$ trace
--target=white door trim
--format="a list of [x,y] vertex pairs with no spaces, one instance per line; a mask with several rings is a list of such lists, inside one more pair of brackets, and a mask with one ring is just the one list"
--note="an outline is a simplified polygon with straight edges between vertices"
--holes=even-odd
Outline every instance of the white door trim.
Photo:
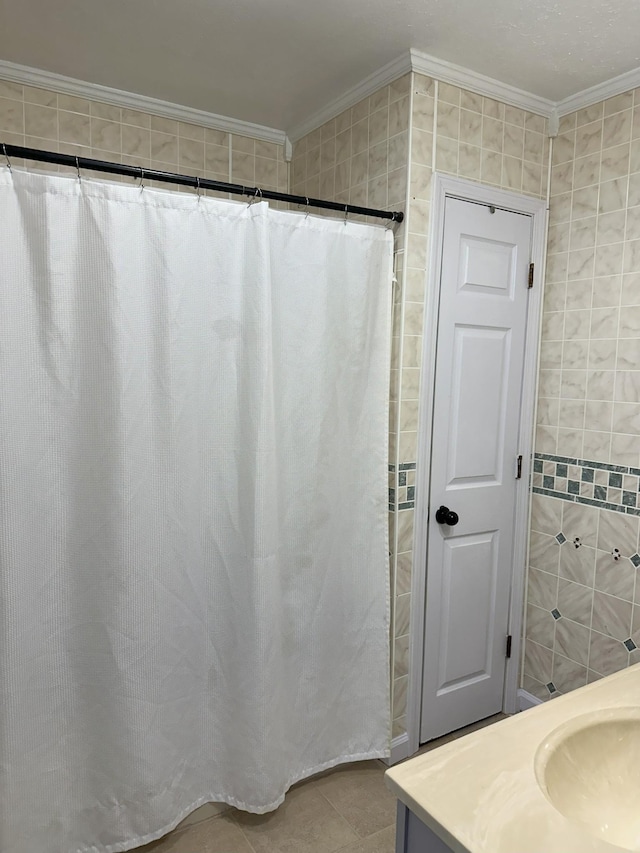
[[513,576],[509,613],[509,631],[513,637],[511,658],[507,661],[503,707],[506,714],[518,711],[518,675],[519,671],[530,500],[529,484],[534,430],[535,401],[543,289],[543,273],[547,218],[547,206],[545,201],[434,172],[432,182],[431,224],[429,239],[419,416],[413,558],[407,725],[410,755],[419,749],[422,687],[426,581],[426,566],[430,465],[435,378],[435,363],[441,267],[440,248],[443,240],[445,199],[451,197],[482,203],[533,216],[531,259],[535,265],[534,283],[530,298],[527,322],[519,444],[523,458],[522,475],[516,499]]

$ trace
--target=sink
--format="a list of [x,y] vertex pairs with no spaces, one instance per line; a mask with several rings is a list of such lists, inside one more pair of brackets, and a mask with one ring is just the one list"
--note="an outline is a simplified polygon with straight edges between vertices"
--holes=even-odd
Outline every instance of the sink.
[[558,727],[538,747],[534,761],[537,781],[548,800],[565,818],[580,824],[593,835],[623,850],[640,851],[640,707],[621,707],[601,710],[579,716]]

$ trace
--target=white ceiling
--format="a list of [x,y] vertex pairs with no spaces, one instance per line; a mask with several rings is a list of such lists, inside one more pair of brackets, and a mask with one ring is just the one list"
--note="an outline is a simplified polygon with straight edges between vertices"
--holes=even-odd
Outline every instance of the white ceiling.
[[640,2],[636,0],[0,0],[0,60],[11,62],[283,130],[298,126],[359,82],[412,48],[556,101],[640,66]]

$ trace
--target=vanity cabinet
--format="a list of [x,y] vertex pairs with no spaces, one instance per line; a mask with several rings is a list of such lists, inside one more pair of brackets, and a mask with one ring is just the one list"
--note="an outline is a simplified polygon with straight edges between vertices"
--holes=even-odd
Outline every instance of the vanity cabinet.
[[451,849],[406,806],[398,800],[397,809],[396,842],[396,853],[452,853]]
[[384,782],[398,802],[396,853],[596,853],[640,850],[639,794],[640,736],[640,662],[612,675],[572,691],[552,701],[494,723],[387,769]]

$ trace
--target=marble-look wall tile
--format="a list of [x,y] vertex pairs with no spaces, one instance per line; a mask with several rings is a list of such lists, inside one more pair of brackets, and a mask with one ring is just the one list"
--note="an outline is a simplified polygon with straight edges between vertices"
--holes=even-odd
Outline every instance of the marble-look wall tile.
[[[558,368],[562,369],[563,382],[551,394],[541,378],[540,397],[546,401],[539,409],[539,427],[559,426],[555,442],[556,453],[624,465],[640,466],[640,442],[636,441],[640,422],[640,386],[635,373],[640,355],[640,322],[636,322],[635,312],[625,312],[624,305],[637,303],[637,280],[624,288],[624,275],[635,276],[640,272],[640,147],[634,143],[634,114],[640,101],[638,92],[630,92],[563,118],[560,133],[554,141],[546,286],[550,295],[545,299],[541,350],[554,353]],[[553,438],[547,430],[539,430],[536,448],[539,452],[552,452]],[[585,368],[590,369],[586,389],[575,383],[581,377],[568,372]],[[581,408],[565,401],[585,400],[584,419],[580,424]],[[614,407],[591,405],[613,399]],[[549,412],[559,412],[558,421],[550,421]],[[547,357],[542,368],[553,368],[553,362]],[[560,343],[561,349],[549,350],[547,344]],[[564,304],[560,299],[564,285]]]
[[557,603],[558,576],[530,567],[528,575],[528,602],[533,605],[544,609],[550,612],[554,609]]
[[[553,158],[549,235],[536,447],[537,451],[630,466],[640,465],[640,442],[635,439],[636,370],[640,360],[635,313],[620,309],[640,304],[640,254],[633,242],[640,239],[640,159],[634,158],[628,110],[634,105],[626,97],[591,107],[563,119]],[[326,152],[330,163],[347,163],[335,177],[343,197],[354,186],[375,192],[372,175],[382,167],[381,137],[387,129],[387,173],[409,167],[399,178],[409,182],[408,251],[403,270],[403,309],[394,328],[403,344],[395,395],[400,436],[393,444],[404,452],[415,449],[424,296],[434,143],[437,169],[544,198],[546,186],[547,137],[543,119],[417,75],[410,79],[412,111],[407,88],[355,108],[324,133],[327,139],[335,133],[335,150]],[[617,624],[605,608],[592,624],[597,593],[614,598],[614,615],[635,596],[635,567],[630,560],[636,550],[616,559],[614,540],[627,552],[638,537],[625,532],[625,514],[535,494],[532,514],[531,563],[528,580],[529,650],[523,678],[547,699],[601,676],[603,643],[616,642],[614,659],[628,663],[631,654],[620,640],[605,632]],[[394,579],[396,595],[408,596],[412,571],[413,511],[398,511],[395,525],[397,536]],[[591,501],[597,485],[622,501],[623,488],[565,477],[565,490],[575,481],[579,496]],[[312,174],[322,173],[322,156],[308,156]],[[322,145],[323,132],[309,140],[304,154]],[[403,700],[397,701],[395,727],[405,719]],[[400,620],[405,620],[406,598],[400,602]],[[436,87],[438,91],[438,123],[434,126]],[[555,537],[562,532],[566,539],[561,545]],[[595,658],[590,666],[592,635]]]
[[439,171],[539,197],[546,196],[546,163],[549,156],[546,119],[513,107],[509,107],[487,98],[481,98],[456,87],[439,83],[436,137],[436,167]]
[[527,609],[527,638],[536,643],[552,650],[554,648],[556,621],[549,610],[541,608],[529,603]]
[[525,651],[524,672],[541,683],[551,682],[553,662],[553,651],[531,640],[527,640]]
[[[163,171],[177,171],[223,181],[234,181],[230,151],[239,151],[245,159],[239,167],[241,174],[262,187],[286,192],[288,188],[288,172],[283,146],[153,115],[138,111],[47,90],[0,82],[0,135],[3,140],[15,144],[140,166]],[[66,168],[45,164],[30,163],[28,168],[64,172]],[[102,180],[128,180],[96,173],[92,177]],[[164,190],[192,192],[191,188],[179,188],[161,184]]]
[[587,684],[587,667],[583,666],[564,656],[559,653],[555,653],[553,659],[552,682],[559,692],[565,693],[583,686]]
[[[531,521],[531,554],[528,574],[523,687],[538,698],[547,700],[634,663],[640,656],[640,605],[640,591],[639,516],[593,506],[543,494],[539,491],[533,494]],[[557,482],[559,474],[576,477],[586,470],[569,459],[556,462],[536,458],[534,477],[550,478]],[[548,549],[553,540],[559,552],[558,575],[536,568],[542,540]],[[619,478],[622,492],[625,486],[637,490],[639,474],[627,474],[603,469],[593,469],[594,480],[608,483],[610,477]],[[552,654],[552,674],[546,682],[549,659],[540,649],[548,649]]]

